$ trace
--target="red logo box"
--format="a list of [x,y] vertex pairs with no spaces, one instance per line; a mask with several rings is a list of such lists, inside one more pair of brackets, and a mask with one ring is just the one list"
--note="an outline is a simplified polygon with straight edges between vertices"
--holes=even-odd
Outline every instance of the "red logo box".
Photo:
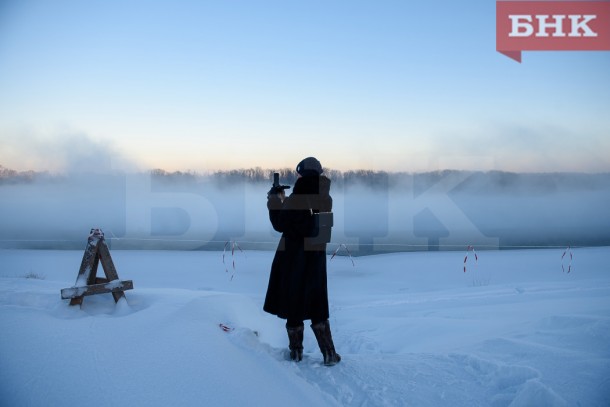
[[521,63],[521,51],[532,50],[610,50],[610,1],[496,1],[496,47],[497,51]]

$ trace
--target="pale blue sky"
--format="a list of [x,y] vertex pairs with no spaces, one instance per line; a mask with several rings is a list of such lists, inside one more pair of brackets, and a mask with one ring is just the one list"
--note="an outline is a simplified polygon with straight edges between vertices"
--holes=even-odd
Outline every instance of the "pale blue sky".
[[126,167],[204,170],[261,166],[265,168],[292,167],[304,156],[315,155],[329,168],[421,171],[445,168],[527,171],[610,171],[610,52],[525,52],[521,65],[495,51],[495,1],[447,1],[425,2],[387,1],[20,1],[0,0],[0,165],[10,168],[64,170],[98,155],[112,160],[103,165],[117,169]]

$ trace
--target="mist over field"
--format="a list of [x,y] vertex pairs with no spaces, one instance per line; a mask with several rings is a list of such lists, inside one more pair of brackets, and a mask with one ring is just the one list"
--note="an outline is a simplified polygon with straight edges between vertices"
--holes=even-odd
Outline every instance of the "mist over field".
[[[330,251],[343,243],[355,254],[395,251],[430,250],[461,250],[471,244],[480,249],[527,247],[610,245],[610,174],[555,173],[543,174],[525,174],[502,172],[441,171],[415,174],[366,171],[326,171],[332,181],[331,194],[334,200],[335,224]],[[72,173],[64,175],[3,170],[0,179],[0,248],[82,248],[91,227],[103,228],[113,249],[222,249],[228,241],[235,241],[242,249],[275,249],[279,236],[270,226],[266,206],[266,194],[271,184],[271,171],[259,169],[227,171],[208,174],[156,171],[124,173]],[[295,180],[291,170],[282,170],[281,179],[284,184],[293,185]]]

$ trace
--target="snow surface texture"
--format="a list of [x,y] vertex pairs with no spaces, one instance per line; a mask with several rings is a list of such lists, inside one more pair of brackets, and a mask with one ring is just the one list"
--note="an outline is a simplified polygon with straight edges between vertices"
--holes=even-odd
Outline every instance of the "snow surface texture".
[[[134,288],[116,306],[110,293],[85,298],[82,308],[68,306],[68,300],[60,300],[60,290],[73,285],[82,256],[80,251],[0,251],[0,405],[5,406],[180,406],[547,406],[610,406],[610,248],[575,249],[571,274],[561,272],[561,250],[499,251],[479,252],[478,264],[469,263],[466,274],[462,271],[464,252],[408,253],[378,255],[355,258],[355,268],[346,256],[329,261],[329,284],[333,337],[343,362],[331,368],[324,367],[312,331],[305,330],[305,358],[299,365],[286,360],[287,339],[283,321],[261,311],[273,252],[235,252],[235,271],[226,272],[219,252],[116,251],[112,253],[120,278],[134,280]],[[231,328],[228,333],[219,324]]]

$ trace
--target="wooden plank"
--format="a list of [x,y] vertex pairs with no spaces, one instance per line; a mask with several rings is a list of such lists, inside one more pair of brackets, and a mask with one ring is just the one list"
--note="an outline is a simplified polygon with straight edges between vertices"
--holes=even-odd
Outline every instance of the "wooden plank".
[[98,244],[98,255],[105,273],[106,277],[109,281],[117,280],[119,277],[113,262],[107,245],[104,239],[102,237]]
[[114,299],[115,303],[117,303],[118,302],[120,298],[125,296],[124,291],[113,291],[111,293]]
[[97,244],[100,239],[94,238],[89,238],[83,257],[75,285],[81,285],[90,283],[93,275],[93,279],[97,271],[98,255],[98,249]]
[[[122,291],[133,289],[133,284],[132,280],[115,280],[107,283],[67,288],[61,290],[61,299],[75,299],[80,298],[80,302],[78,304],[82,303],[82,298],[85,296],[107,293],[119,293],[118,299],[122,296]],[[116,295],[114,300],[118,301]],[[71,305],[77,305],[71,303]]]
[[99,259],[100,261],[99,254],[99,248],[98,251],[95,257],[91,270],[87,279],[87,285],[91,285],[96,283],[98,266],[99,266]]
[[75,297],[71,299],[70,304],[71,306],[76,305],[82,305],[83,299],[85,297],[81,296],[79,297]]

